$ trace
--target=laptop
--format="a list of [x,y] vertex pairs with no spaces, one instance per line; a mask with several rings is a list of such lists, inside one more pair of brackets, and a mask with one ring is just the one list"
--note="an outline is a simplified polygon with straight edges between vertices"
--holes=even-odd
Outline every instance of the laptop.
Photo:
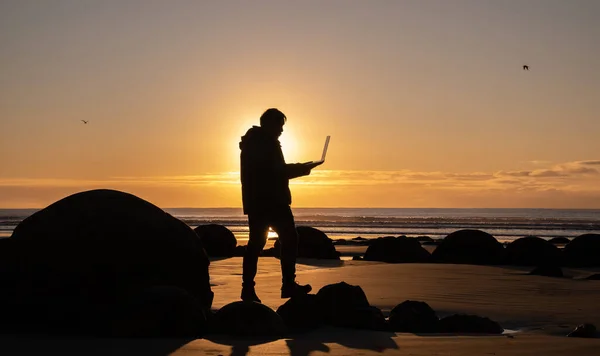
[[321,158],[322,159],[318,161],[314,161],[306,162],[306,164],[319,164],[324,163],[326,156],[327,151],[331,136],[328,135],[326,138],[322,154]]

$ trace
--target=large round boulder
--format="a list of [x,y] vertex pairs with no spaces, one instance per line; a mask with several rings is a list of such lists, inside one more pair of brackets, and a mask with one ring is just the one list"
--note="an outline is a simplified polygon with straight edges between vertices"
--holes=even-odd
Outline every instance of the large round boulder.
[[432,254],[431,261],[439,263],[470,264],[485,265],[492,265],[501,264],[503,260],[504,248],[493,236],[485,232],[478,230],[465,229],[454,232],[445,237]]
[[[315,228],[307,226],[297,226],[298,239],[298,257],[306,258],[329,259],[333,259],[340,260],[340,253],[336,250],[332,240],[323,232]],[[279,253],[281,244],[279,240],[274,242],[274,247],[278,254]]]
[[392,309],[389,316],[389,322],[392,329],[398,332],[425,333],[432,333],[437,331],[438,327],[438,318],[435,311],[425,302],[406,300]]
[[226,305],[219,309],[214,316],[214,327],[213,332],[219,334],[247,337],[258,337],[272,339],[283,337],[287,333],[287,329],[283,320],[277,313],[270,308],[260,303],[252,302],[238,301]]
[[225,226],[216,224],[208,224],[197,226],[194,230],[201,240],[208,256],[213,257],[233,257],[236,251],[237,241],[233,233]]
[[209,261],[201,242],[191,228],[154,205],[131,194],[113,190],[92,190],[71,195],[54,203],[23,220],[15,229],[10,238],[18,255],[18,271],[20,284],[16,287],[20,305],[46,298],[50,300],[76,297],[80,303],[102,306],[119,304],[126,296],[156,285],[168,285],[183,289],[192,295],[205,309],[212,305],[213,293],[210,288],[208,271]]
[[596,267],[600,266],[600,234],[584,234],[575,238],[564,247],[563,254],[565,265],[573,267]]
[[398,237],[384,237],[373,240],[367,249],[364,256],[364,260],[373,261],[380,261],[390,263],[427,263],[430,257],[430,253],[422,247],[419,241],[413,238],[408,238],[405,236],[400,236]]
[[541,238],[533,236],[527,236],[516,240],[507,245],[506,249],[505,260],[506,264],[524,266],[542,266],[555,265],[559,266],[561,263],[561,257],[560,250],[553,244]]
[[113,324],[111,336],[116,337],[159,337],[163,338],[174,337],[200,337],[207,331],[207,320],[203,309],[198,300],[182,288],[169,286],[154,286],[132,295],[124,305],[121,317]]

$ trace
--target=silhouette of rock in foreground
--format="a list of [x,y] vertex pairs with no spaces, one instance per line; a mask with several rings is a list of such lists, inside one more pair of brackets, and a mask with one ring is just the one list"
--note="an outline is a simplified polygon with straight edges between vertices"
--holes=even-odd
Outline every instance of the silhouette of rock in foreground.
[[431,254],[421,246],[420,242],[416,239],[403,236],[396,237],[390,236],[388,237],[382,237],[372,241],[365,253],[364,260],[375,261],[380,261],[390,263],[421,263],[428,262]]
[[207,329],[207,320],[202,307],[197,300],[182,288],[167,286],[156,286],[145,289],[133,297],[124,305],[122,318],[113,324],[113,335],[121,337],[201,337]]
[[494,265],[502,263],[504,255],[504,247],[491,235],[479,230],[467,230],[459,230],[452,233],[445,237],[436,249],[432,252],[431,261],[439,263],[471,264],[480,265]]
[[[170,286],[184,289],[206,310],[211,306],[213,294],[210,288],[208,270],[209,260],[196,233],[184,223],[150,203],[130,194],[112,190],[93,190],[75,194],[58,201],[26,218],[17,226],[5,245],[13,256],[9,261],[0,263],[2,294],[0,308],[11,311],[0,322],[5,331],[7,327],[12,331],[35,331],[62,330],[66,332],[110,335],[114,321],[122,317],[114,311],[120,310],[126,300],[153,286]],[[57,319],[52,313],[62,315]]]
[[600,280],[600,273],[595,273],[597,274],[593,274],[585,278],[585,279],[590,280]]
[[214,327],[212,330],[214,333],[245,337],[278,338],[283,337],[287,332],[286,326],[282,318],[274,311],[270,308],[262,304],[254,302],[237,301],[226,305],[216,312],[214,316]]
[[555,245],[568,244],[571,240],[565,237],[555,237],[547,241]]
[[448,316],[441,319],[438,324],[439,326],[439,332],[444,333],[458,333],[481,334],[501,334],[504,330],[498,323],[488,318],[474,315],[455,314],[455,315]]
[[318,304],[317,296],[313,294],[303,295],[295,296],[291,298],[278,308],[276,312],[280,315],[289,330],[294,331],[306,331],[317,328],[323,324],[323,313]]
[[558,266],[554,265],[548,265],[544,266],[539,266],[535,268],[528,274],[533,275],[534,275],[550,277],[559,277],[559,278],[564,276],[563,273],[562,269]]
[[213,257],[230,257],[234,256],[237,243],[237,241],[234,235],[227,227],[216,224],[208,224],[197,226],[194,230],[201,240],[208,256]]
[[559,266],[561,265],[561,257],[560,250],[553,244],[541,238],[533,236],[527,236],[516,240],[507,245],[506,250],[506,263],[511,265],[530,266],[554,265]]
[[389,330],[389,326],[382,313],[378,308],[370,306],[366,296],[364,292],[360,286],[353,286],[341,281],[340,283],[327,285],[320,289],[316,295],[317,299],[318,308],[322,313],[323,320],[326,324],[335,326],[376,330]]
[[389,322],[392,330],[399,332],[424,333],[432,333],[437,331],[439,318],[437,316],[435,311],[425,302],[408,300],[401,303],[392,309],[389,316]]
[[566,266],[575,267],[596,267],[600,266],[600,234],[585,234],[577,237],[567,244],[563,249],[564,261]]
[[582,324],[576,327],[576,329],[571,332],[566,336],[570,337],[589,338],[594,338],[598,337],[598,333],[596,328],[595,325],[586,323],[587,324]]
[[[323,232],[314,228],[306,226],[299,226],[295,229],[297,230],[299,239],[298,244],[298,257],[306,258],[329,259],[333,259],[340,260],[340,253],[336,250],[332,240]],[[276,256],[279,256],[280,247],[280,243],[278,239],[274,244],[274,248]]]

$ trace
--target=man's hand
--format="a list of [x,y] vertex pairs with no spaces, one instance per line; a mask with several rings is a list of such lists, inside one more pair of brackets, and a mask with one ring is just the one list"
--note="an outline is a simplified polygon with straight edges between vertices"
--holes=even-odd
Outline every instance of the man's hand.
[[325,162],[304,162],[306,163],[301,163],[305,166],[310,170],[311,170],[316,167],[324,163]]

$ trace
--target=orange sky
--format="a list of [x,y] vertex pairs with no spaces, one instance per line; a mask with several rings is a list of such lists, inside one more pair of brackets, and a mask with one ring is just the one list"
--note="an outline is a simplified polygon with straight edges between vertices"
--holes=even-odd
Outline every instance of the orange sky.
[[[281,109],[289,117],[282,139],[287,162],[318,159],[326,135],[333,136],[326,163],[309,176],[292,181],[293,206],[318,207],[531,207],[600,208],[600,71],[596,69],[600,51],[599,2],[542,0],[497,2],[468,0],[444,1],[243,1],[83,1],[23,2],[10,0],[0,3],[0,183],[0,208],[41,207],[72,193],[93,188],[112,188],[131,192],[162,207],[240,207],[238,139],[269,106]],[[520,68],[525,63],[531,65],[528,73]]]

